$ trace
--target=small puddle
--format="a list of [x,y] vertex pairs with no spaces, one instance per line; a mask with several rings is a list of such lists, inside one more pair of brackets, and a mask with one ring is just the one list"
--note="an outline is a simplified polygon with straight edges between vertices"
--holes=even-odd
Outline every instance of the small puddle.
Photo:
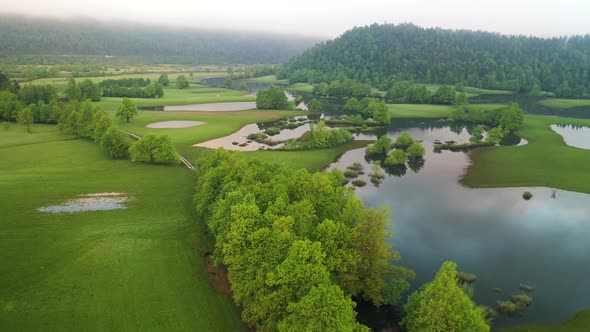
[[585,149],[590,149],[590,127],[571,125],[551,125],[551,129],[557,133],[562,136],[566,144],[570,146]]
[[69,200],[60,205],[48,206],[36,209],[41,212],[56,213],[70,213],[92,211],[99,211],[123,209],[127,208],[123,203],[128,201],[130,199],[125,193],[111,192],[107,192],[103,193],[95,193],[79,195],[78,198]]

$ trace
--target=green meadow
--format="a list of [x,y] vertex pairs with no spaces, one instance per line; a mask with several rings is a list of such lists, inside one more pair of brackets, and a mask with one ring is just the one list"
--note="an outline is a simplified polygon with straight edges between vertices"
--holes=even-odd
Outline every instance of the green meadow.
[[566,145],[561,135],[557,134],[549,126],[553,124],[568,124],[590,126],[590,120],[526,115],[522,128],[517,131],[517,135],[527,140],[529,144],[522,146],[496,147],[479,148],[472,151],[470,155],[472,163],[461,181],[469,187],[510,187],[543,186],[586,193],[590,193],[590,151]]
[[510,328],[502,329],[497,332],[583,332],[587,331],[590,326],[590,310],[584,310],[579,312],[559,326],[526,326]]
[[[455,107],[451,105],[414,104],[387,104],[390,114],[394,118],[446,118],[450,117],[455,109]],[[501,104],[478,104],[468,106],[469,109],[475,109],[487,111],[488,110],[494,110],[505,106]]]
[[545,99],[539,101],[538,103],[544,106],[552,108],[560,109],[564,109],[581,106],[590,106],[590,99],[566,99],[551,98]]
[[263,76],[251,78],[249,78],[245,80],[247,82],[258,83],[262,83],[283,84],[288,84],[288,80],[286,79],[277,79],[276,75],[266,75],[268,76]]
[[[196,221],[191,203],[195,175],[182,167],[155,166],[109,159],[97,144],[83,139],[76,139],[60,134],[55,126],[34,125],[32,134],[17,126],[0,130],[0,192],[4,195],[0,202],[0,261],[0,324],[3,331],[35,331],[92,330],[115,331],[143,330],[156,331],[237,331],[245,330],[231,299],[213,288],[202,254],[212,249],[212,243],[203,224]],[[124,210],[100,211],[56,214],[37,211],[39,207],[61,204],[80,195],[100,192],[123,192],[131,198]]]

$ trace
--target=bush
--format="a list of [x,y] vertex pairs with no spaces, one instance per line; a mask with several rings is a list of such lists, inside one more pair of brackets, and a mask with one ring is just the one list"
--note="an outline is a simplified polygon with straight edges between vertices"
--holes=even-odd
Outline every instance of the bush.
[[131,141],[129,137],[125,134],[120,131],[117,126],[110,126],[102,137],[101,144],[113,159],[125,159],[129,157],[129,149],[131,145]]
[[366,181],[358,179],[352,181],[352,185],[356,187],[364,187],[366,185]]
[[457,278],[459,283],[464,284],[470,284],[474,283],[477,279],[477,277],[476,275],[464,272],[457,272]]
[[380,136],[376,143],[366,149],[366,154],[370,156],[373,155],[385,155],[392,149],[393,145],[392,140],[386,135]]
[[398,148],[405,148],[410,146],[414,141],[413,139],[408,133],[404,132],[397,138],[394,144],[394,147]]
[[273,136],[278,134],[280,133],[280,129],[275,127],[270,127],[265,130],[264,133],[269,136]]
[[519,315],[523,313],[533,302],[532,298],[527,295],[521,294],[511,296],[510,301],[497,301],[496,306],[497,311],[506,314],[510,316]]
[[522,196],[524,200],[525,199],[526,200],[530,200],[533,196],[533,194],[531,192],[527,191],[525,192],[524,192]]
[[134,143],[129,150],[132,161],[139,161],[151,163],[179,163],[180,161],[179,157],[175,149],[169,136],[165,135],[158,136],[151,134],[149,134]]
[[395,149],[387,157],[384,161],[385,166],[394,166],[403,165],[407,162],[407,158],[408,159],[406,154],[403,150],[399,149]]
[[417,158],[421,158],[425,155],[426,151],[422,143],[418,142],[414,142],[407,148],[407,152],[410,157]]
[[363,170],[363,166],[359,163],[357,162],[352,165],[347,167],[347,169],[352,170],[356,172],[362,171]]
[[346,178],[354,178],[358,177],[358,175],[356,171],[352,170],[345,170],[343,173]]
[[536,287],[531,285],[524,284],[520,283],[522,284],[519,284],[519,289],[526,292],[532,292],[536,290]]

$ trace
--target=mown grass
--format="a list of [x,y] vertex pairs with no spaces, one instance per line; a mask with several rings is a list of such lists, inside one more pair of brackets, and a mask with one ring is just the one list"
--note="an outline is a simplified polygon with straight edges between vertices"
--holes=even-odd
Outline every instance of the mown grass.
[[550,124],[569,124],[590,126],[590,120],[526,115],[523,127],[515,133],[527,140],[529,144],[521,146],[479,148],[473,151],[470,155],[472,162],[462,180],[464,184],[470,187],[513,187],[544,186],[586,193],[590,193],[590,150],[583,149],[567,146],[561,136],[550,129]]
[[498,330],[498,332],[585,332],[589,330],[590,326],[590,310],[584,310],[579,312],[571,318],[566,321],[562,324],[558,326],[524,326],[520,327],[508,328]]
[[[451,105],[442,105],[420,104],[387,104],[390,114],[394,118],[446,118],[450,117],[455,109],[455,107]],[[499,104],[475,104],[467,106],[470,109],[477,109],[486,111],[493,110],[503,107],[505,105]]]
[[287,89],[287,90],[292,91],[306,92],[310,93],[313,92],[313,85],[308,83],[297,83],[290,85]]
[[538,101],[539,104],[547,107],[559,109],[564,109],[581,106],[590,106],[590,99],[562,99],[551,98]]
[[[191,202],[195,174],[181,167],[152,166],[108,159],[96,143],[80,139],[63,141],[67,136],[59,134],[54,126],[36,126],[32,135],[16,128],[0,132],[0,142],[10,135],[12,143],[0,147],[0,212],[0,285],[0,331],[37,331],[92,330],[115,331],[145,330],[154,331],[222,331],[245,330],[237,312],[230,299],[212,289],[201,254],[211,249],[212,244],[204,225],[195,219]],[[52,214],[35,211],[38,207],[59,204],[81,194],[113,191],[128,193],[133,199],[126,210],[100,211],[69,214]],[[32,137],[42,135],[44,143]],[[24,142],[14,139],[20,134]]]
[[[466,93],[467,97],[471,97],[483,94],[513,94],[514,92],[506,90],[499,90],[487,89],[472,87],[464,87],[463,90]],[[433,93],[443,84],[425,84],[425,85],[430,92]]]
[[355,141],[357,140],[326,149],[295,151],[257,151],[244,153],[249,158],[257,159],[276,164],[296,169],[305,168],[311,172],[313,172],[321,170],[336,160],[344,153],[349,150],[365,147],[373,141]]
[[[174,87],[174,83],[171,83],[170,87],[164,89],[164,96],[161,98],[129,98],[139,107],[159,107],[175,105],[201,104],[206,103],[233,102],[255,101],[257,97],[248,96],[249,92],[222,88],[209,87],[205,85],[197,84],[191,84],[189,88],[185,89],[178,89]],[[96,103],[106,110],[112,110],[117,108],[121,103],[124,98],[112,97],[103,97],[100,101]]]

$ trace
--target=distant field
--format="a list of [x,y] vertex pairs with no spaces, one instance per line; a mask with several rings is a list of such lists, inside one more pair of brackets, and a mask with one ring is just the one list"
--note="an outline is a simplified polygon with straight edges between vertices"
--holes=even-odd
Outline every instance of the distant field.
[[296,91],[307,92],[311,93],[313,90],[313,85],[308,83],[297,83],[290,85],[287,89],[287,90],[292,91]]
[[[513,94],[513,92],[512,91],[504,90],[497,90],[485,89],[473,87],[464,87],[464,92],[466,93],[467,97],[472,97],[483,94]],[[425,85],[430,92],[433,93],[443,84],[425,84]]]
[[[150,73],[138,73],[108,76],[90,77],[84,77],[76,78],[77,81],[88,79],[96,83],[109,79],[136,78],[148,78],[153,81],[158,79],[161,74],[160,72],[154,72]],[[53,84],[59,89],[63,89],[67,85],[68,77],[60,77],[58,78],[45,78],[32,81],[33,84]],[[193,72],[192,78],[219,77],[227,76],[227,72]],[[168,73],[169,80],[173,81],[180,75],[185,75],[189,80],[191,79],[190,72],[178,72],[176,73]]]
[[[131,98],[138,107],[156,107],[176,105],[199,104],[207,103],[232,102],[255,101],[257,97],[248,96],[249,92],[245,91],[211,87],[199,84],[191,84],[188,89],[178,89],[174,87],[174,83],[171,81],[171,86],[164,89],[164,96],[161,98]],[[117,108],[121,103],[124,98],[114,97],[104,97],[97,104],[107,110],[112,110]]]
[[[446,118],[450,116],[455,109],[453,105],[442,105],[420,104],[387,104],[391,116],[395,118]],[[467,106],[469,109],[492,110],[497,109],[505,105],[499,104],[476,104]]]
[[[191,202],[194,189],[194,174],[181,167],[153,166],[109,159],[97,144],[81,139],[62,141],[70,137],[59,134],[54,126],[35,125],[31,135],[19,127],[0,131],[0,192],[4,194],[0,200],[0,285],[0,331],[62,331],[66,330],[89,331],[245,331],[239,313],[229,298],[215,291],[211,285],[201,253],[212,250],[212,242],[203,223],[195,219]],[[123,191],[134,198],[127,203],[129,209],[77,213],[53,214],[36,211],[38,207],[60,204],[81,194]]]
[[570,124],[586,126],[590,126],[590,120],[540,116],[526,115],[523,127],[515,133],[519,136],[529,141],[527,145],[519,146],[479,148],[472,151],[470,155],[472,162],[461,182],[471,187],[519,187],[542,186],[586,193],[590,193],[590,150],[583,149],[567,146],[561,136],[550,129],[550,124]]
[[584,332],[589,330],[590,324],[590,310],[581,311],[565,322],[561,325],[557,326],[528,326],[509,328],[498,330],[498,332]]
[[549,99],[544,99],[539,101],[538,103],[544,106],[552,108],[559,108],[563,109],[566,108],[570,108],[580,106],[590,106],[590,99],[560,99],[553,98]]
[[251,78],[246,79],[245,81],[250,82],[267,83],[284,84],[288,84],[288,80],[286,79],[278,79],[277,80],[276,75],[266,75],[268,76],[263,76],[259,77]]

